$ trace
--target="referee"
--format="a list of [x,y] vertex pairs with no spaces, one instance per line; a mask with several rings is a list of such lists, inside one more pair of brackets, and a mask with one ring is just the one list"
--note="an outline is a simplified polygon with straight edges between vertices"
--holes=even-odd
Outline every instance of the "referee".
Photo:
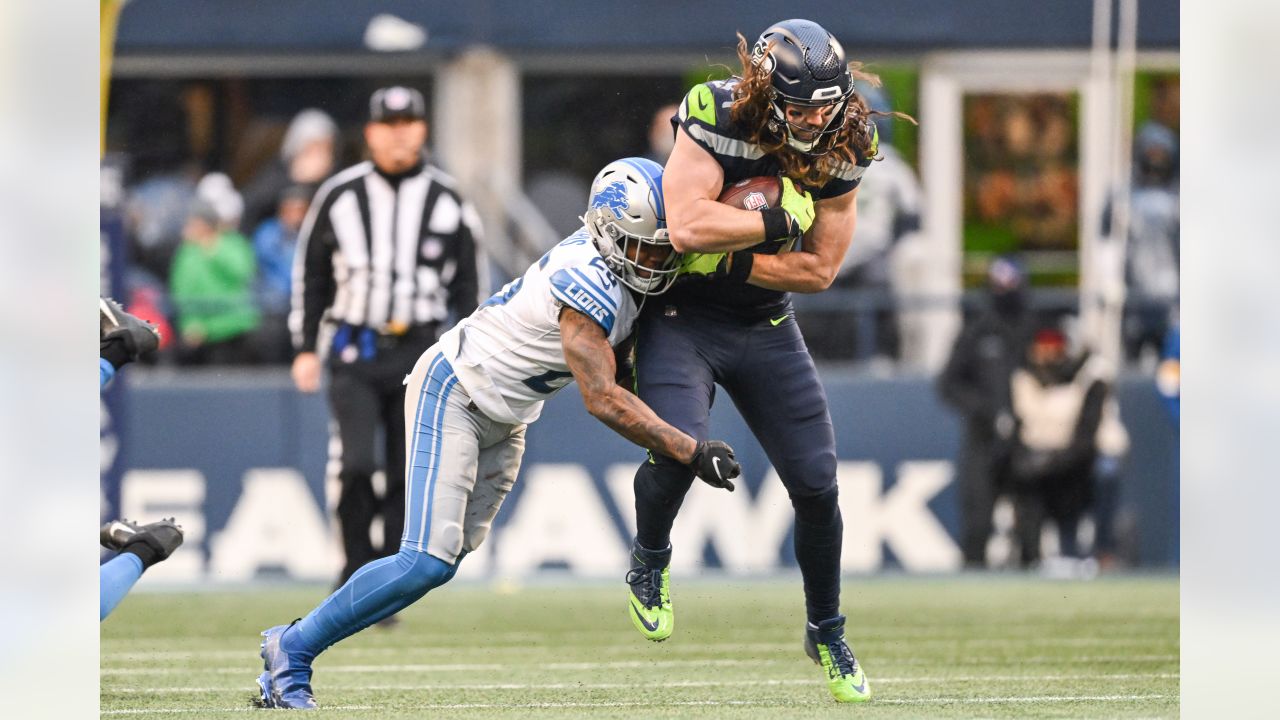
[[[480,288],[476,244],[480,231],[476,211],[457,193],[452,179],[425,161],[427,130],[424,96],[415,89],[396,86],[377,90],[370,99],[370,117],[363,131],[371,160],[349,167],[330,178],[317,190],[300,231],[295,259],[291,324],[296,352],[291,374],[300,392],[315,392],[320,388],[322,357],[327,356],[330,404],[341,443],[341,494],[337,509],[346,558],[338,586],[366,562],[398,551],[403,526],[405,441],[403,382],[417,359],[451,323],[470,314],[477,307]],[[387,492],[380,504],[370,481],[377,466],[375,447],[379,425],[383,431]],[[371,538],[371,522],[380,511],[384,520],[384,543],[376,549]]]

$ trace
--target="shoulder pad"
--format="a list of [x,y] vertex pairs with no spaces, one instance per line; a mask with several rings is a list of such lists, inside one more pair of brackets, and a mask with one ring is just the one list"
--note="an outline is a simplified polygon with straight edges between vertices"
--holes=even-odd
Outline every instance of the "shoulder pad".
[[679,118],[682,125],[688,125],[691,119],[712,128],[726,126],[729,119],[729,107],[732,102],[732,87],[725,81],[711,81],[697,85],[691,89],[682,102],[679,111]]

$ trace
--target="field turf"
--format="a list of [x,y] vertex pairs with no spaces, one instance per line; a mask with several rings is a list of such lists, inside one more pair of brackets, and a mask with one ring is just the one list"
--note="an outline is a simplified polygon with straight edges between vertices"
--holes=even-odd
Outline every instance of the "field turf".
[[[624,583],[541,584],[498,591],[486,584],[445,586],[402,613],[402,624],[390,630],[370,628],[319,657],[313,683],[325,717],[380,718],[769,718],[1139,718],[1179,716],[1179,612],[1176,576],[1107,577],[1091,582],[1051,581],[1009,574],[930,578],[891,576],[845,579],[843,600],[851,642],[876,694],[871,704],[844,707],[830,700],[818,668],[804,656],[800,643],[803,612],[798,577],[750,582],[672,578],[677,627],[671,640],[658,644],[645,641],[627,621]],[[101,627],[101,704],[103,716],[139,718],[221,718],[272,712],[253,709],[260,629],[300,616],[325,595],[324,587],[267,588],[225,592],[134,592]]]

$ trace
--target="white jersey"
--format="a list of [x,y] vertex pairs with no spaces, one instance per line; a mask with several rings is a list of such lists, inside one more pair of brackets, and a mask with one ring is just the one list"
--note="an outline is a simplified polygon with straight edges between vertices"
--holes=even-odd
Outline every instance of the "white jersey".
[[605,264],[584,228],[562,241],[525,272],[481,304],[477,310],[440,337],[439,347],[453,366],[459,381],[482,413],[497,421],[513,424],[530,423],[538,418],[544,401],[573,380],[563,353],[559,321],[561,307],[570,307],[600,324],[611,346],[616,346],[630,335],[639,310],[632,296]]

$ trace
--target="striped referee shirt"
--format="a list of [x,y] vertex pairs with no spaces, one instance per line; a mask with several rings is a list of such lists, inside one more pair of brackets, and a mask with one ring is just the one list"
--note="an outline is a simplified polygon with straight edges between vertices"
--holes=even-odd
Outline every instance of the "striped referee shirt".
[[384,334],[401,334],[416,326],[433,326],[439,334],[443,322],[467,317],[477,306],[483,286],[476,242],[481,238],[477,211],[457,193],[453,179],[427,163],[394,177],[380,172],[372,162],[363,162],[337,173],[318,189],[300,230],[293,271],[293,295],[290,325],[296,350],[315,353],[322,321],[372,328]]

